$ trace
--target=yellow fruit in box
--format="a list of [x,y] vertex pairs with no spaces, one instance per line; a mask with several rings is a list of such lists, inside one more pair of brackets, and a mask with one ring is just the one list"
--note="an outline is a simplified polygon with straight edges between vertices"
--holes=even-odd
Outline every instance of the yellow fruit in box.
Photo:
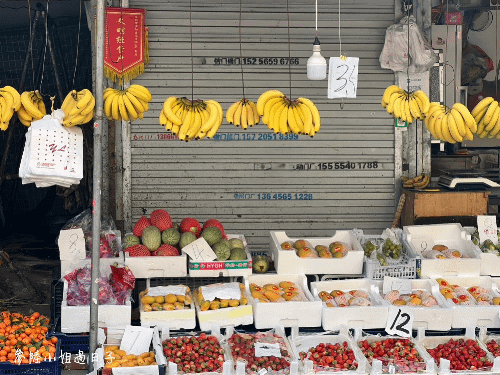
[[229,302],[229,306],[231,307],[235,307],[239,306],[239,300],[235,299],[231,299]]
[[251,283],[249,287],[251,292],[256,291],[256,292],[260,292],[264,289],[262,287],[254,283]]
[[106,353],[111,352],[112,352],[119,349],[119,347],[114,345],[113,346],[109,346],[105,348]]
[[494,297],[492,301],[492,304],[495,305],[500,305],[500,297]]
[[175,305],[171,303],[165,303],[162,305],[162,309],[165,311],[170,311],[175,310]]
[[156,296],[155,298],[155,302],[161,304],[162,304],[166,301],[165,300],[164,296]]
[[229,306],[229,300],[227,299],[222,299],[220,302],[220,306],[221,308],[225,308]]
[[142,306],[144,312],[149,312],[153,311],[151,305],[147,304],[145,304],[143,305]]
[[289,281],[282,281],[279,283],[279,287],[284,288],[284,289],[287,288],[295,286],[295,284],[293,282]]
[[335,297],[346,294],[343,291],[339,290],[333,290],[330,294],[331,296],[335,298]]
[[156,302],[152,304],[151,303],[151,307],[153,311],[162,311],[162,305],[160,303],[156,303]]
[[146,296],[148,295],[141,297],[141,302],[142,304],[146,304],[150,305],[155,302],[155,298],[150,296]]
[[209,305],[211,310],[216,310],[220,308],[220,302],[218,301],[211,301]]
[[248,303],[248,299],[244,297],[239,300],[240,305],[247,305]]
[[176,295],[176,298],[177,302],[185,303],[185,296],[183,295]]
[[207,300],[203,301],[202,302],[200,305],[200,309],[201,311],[205,311],[209,310],[210,306],[210,301],[205,301]]
[[177,302],[177,297],[173,294],[168,294],[165,298],[165,302],[175,304],[173,303]]
[[423,302],[422,301],[419,297],[413,297],[415,298],[411,298],[409,302],[412,304],[419,305]]
[[405,301],[400,299],[396,299],[393,303],[393,305],[406,305],[406,302]]
[[176,310],[182,310],[186,307],[184,307],[184,303],[179,302],[175,302],[174,305]]

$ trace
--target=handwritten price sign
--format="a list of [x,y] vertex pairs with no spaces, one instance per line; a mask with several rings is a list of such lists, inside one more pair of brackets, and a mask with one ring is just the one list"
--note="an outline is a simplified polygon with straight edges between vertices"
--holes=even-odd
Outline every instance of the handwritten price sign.
[[389,309],[387,323],[385,330],[388,334],[392,335],[396,335],[402,337],[411,337],[414,318],[413,312],[407,308],[403,308],[395,306],[390,306]]
[[496,221],[496,216],[478,215],[477,217],[479,237],[481,245],[487,239],[492,241],[495,245],[498,244],[497,228]]
[[83,230],[80,228],[78,229],[61,230],[58,239],[58,244],[60,255],[60,260],[67,260],[84,259],[86,258],[85,241]]
[[358,73],[359,57],[348,57],[344,59],[339,57],[331,57],[329,61],[328,94],[328,99],[339,98],[356,98],[358,78]]
[[211,261],[217,258],[217,256],[209,245],[204,238],[199,238],[188,245],[183,247],[181,250],[188,254],[193,261],[199,261],[204,262]]

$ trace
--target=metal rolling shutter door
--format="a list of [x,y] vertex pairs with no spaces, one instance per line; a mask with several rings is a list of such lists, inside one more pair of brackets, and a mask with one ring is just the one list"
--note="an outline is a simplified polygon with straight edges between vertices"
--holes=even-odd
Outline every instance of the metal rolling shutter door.
[[[177,222],[188,215],[202,221],[214,217],[224,224],[227,232],[245,234],[253,251],[268,248],[270,230],[285,230],[289,235],[315,237],[330,236],[335,229],[359,228],[377,233],[391,224],[394,211],[394,123],[380,105],[381,93],[394,79],[392,71],[380,69],[378,58],[384,42],[385,30],[394,21],[394,0],[343,0],[341,11],[342,52],[347,55],[360,57],[357,99],[327,100],[327,81],[311,81],[306,79],[306,62],[312,51],[315,19],[313,1],[289,1],[288,14],[286,0],[243,2],[241,20],[242,57],[256,58],[255,64],[243,64],[245,97],[255,101],[267,89],[280,89],[289,97],[291,80],[291,98],[308,97],[316,103],[322,117],[322,130],[313,138],[302,136],[297,140],[284,139],[261,124],[245,131],[224,122],[219,131],[220,139],[185,142],[170,138],[157,122],[163,101],[172,95],[198,99],[219,101],[224,110],[243,96],[240,65],[217,64],[217,58],[238,58],[240,54],[239,33],[239,2],[228,0],[192,0],[192,32],[194,64],[192,86],[190,16],[189,1],[131,0],[130,7],[146,8],[146,23],[149,28],[150,61],[145,73],[133,81],[149,88],[154,96],[149,110],[142,121],[131,123],[132,171],[132,222],[156,208],[166,208]],[[324,57],[339,56],[338,3],[319,0],[319,36]],[[335,162],[354,162],[354,169],[335,169]],[[259,64],[259,58],[277,58],[277,65]],[[290,54],[291,58],[299,58],[299,65],[281,64]]]

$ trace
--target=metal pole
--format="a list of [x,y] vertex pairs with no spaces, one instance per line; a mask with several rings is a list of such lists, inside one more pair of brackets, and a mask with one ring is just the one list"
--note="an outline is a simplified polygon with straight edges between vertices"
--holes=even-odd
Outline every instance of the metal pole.
[[[96,54],[95,77],[95,96],[96,100],[95,111],[94,136],[93,187],[93,211],[92,234],[92,255],[91,262],[92,274],[90,310],[90,325],[89,329],[90,339],[90,355],[95,352],[97,346],[98,328],[98,302],[99,286],[97,282],[99,275],[100,247],[101,201],[102,165],[102,137],[104,121],[103,116],[104,51],[104,17],[105,7],[104,0],[97,0],[96,19],[96,44],[95,48]],[[93,371],[93,363],[89,360],[89,370]]]

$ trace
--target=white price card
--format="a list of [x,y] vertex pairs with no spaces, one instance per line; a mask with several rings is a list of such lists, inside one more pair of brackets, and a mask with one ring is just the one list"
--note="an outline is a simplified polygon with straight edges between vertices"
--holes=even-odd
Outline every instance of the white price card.
[[203,262],[208,261],[212,261],[218,257],[216,255],[210,246],[204,238],[198,238],[198,239],[187,245],[182,248],[182,251],[188,254],[190,258],[194,261],[199,261]]
[[358,78],[358,73],[359,57],[349,57],[345,58],[341,57],[331,57],[329,61],[328,92],[328,99],[339,98],[356,98]]
[[85,239],[83,231],[81,228],[75,229],[61,230],[59,234],[58,240],[58,244],[60,255],[60,260],[71,260],[84,259],[86,258]]
[[232,282],[230,283],[219,283],[200,287],[204,299],[208,301],[212,301],[217,298],[222,299],[241,299],[241,290],[238,282]]
[[400,294],[410,294],[412,291],[412,281],[409,279],[403,279],[386,276],[385,275],[383,283],[383,295],[387,294],[396,289]]
[[390,306],[389,309],[387,322],[385,330],[388,334],[392,335],[396,335],[402,337],[411,337],[414,318],[413,312],[409,309],[404,307],[394,306]]
[[482,215],[478,215],[477,218],[479,238],[481,244],[486,240],[491,240],[495,245],[498,244],[498,237],[497,232],[496,217],[494,216]]
[[279,343],[273,343],[275,344],[267,343],[256,342],[255,344],[254,342],[255,353],[255,357],[259,357],[272,356],[279,358],[281,358],[281,354],[280,347]]
[[147,295],[150,296],[154,297],[159,296],[165,296],[169,294],[179,295],[183,295],[186,294],[186,288],[188,287],[181,285],[172,285],[170,286],[160,286],[149,288]]

